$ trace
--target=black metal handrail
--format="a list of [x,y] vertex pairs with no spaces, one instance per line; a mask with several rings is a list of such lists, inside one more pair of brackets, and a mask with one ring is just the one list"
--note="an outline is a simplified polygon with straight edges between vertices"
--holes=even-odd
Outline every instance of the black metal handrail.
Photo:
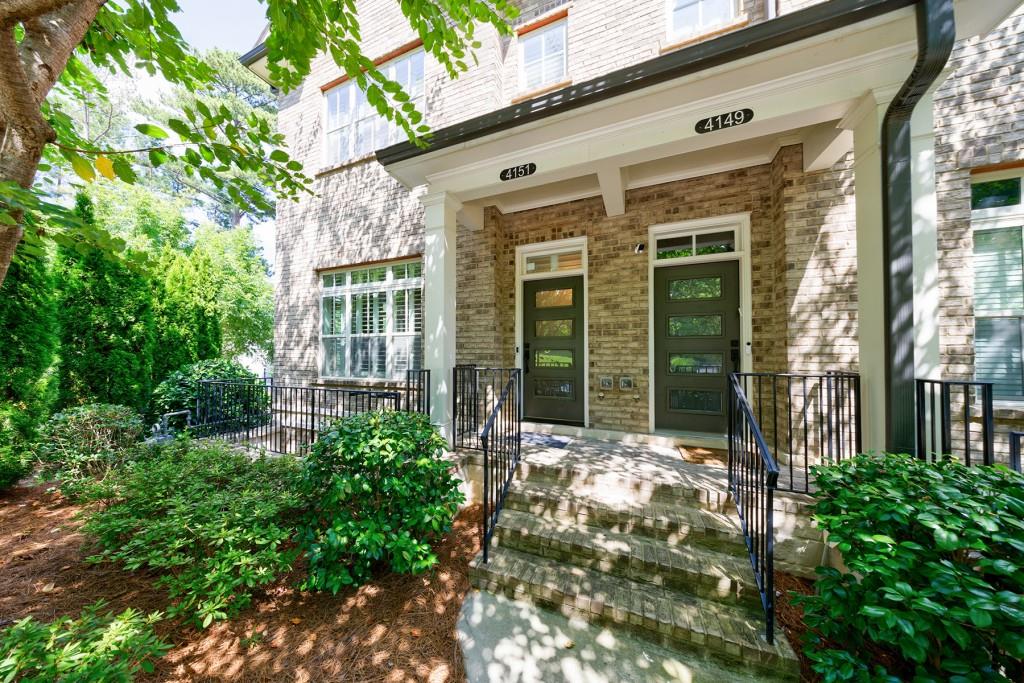
[[482,538],[483,562],[487,562],[489,558],[489,545],[506,496],[518,466],[521,454],[522,414],[522,374],[517,368],[509,372],[509,378],[488,416],[479,437],[483,455],[483,505]]
[[300,386],[279,384],[269,379],[243,379],[203,380],[199,382],[194,423],[190,432],[199,437],[220,439],[262,448],[274,453],[287,454],[303,454],[316,440],[321,429],[334,420],[351,415],[378,410],[400,410],[430,414],[430,370],[412,370],[407,373],[405,391]]
[[[924,459],[939,457],[950,457],[955,452],[962,453],[964,465],[976,464],[980,441],[981,464],[990,465],[994,463],[994,423],[993,386],[991,382],[947,380],[916,379],[917,457]],[[980,429],[980,434],[975,433],[975,428]]]
[[503,389],[507,385],[516,368],[482,367],[471,364],[460,364],[453,369],[453,440],[456,448],[464,449],[481,450],[480,435],[483,423],[491,413]]
[[781,474],[778,484],[778,490],[810,493],[812,486],[810,467],[819,464],[833,464],[857,455],[862,449],[860,376],[855,372],[831,371],[823,373],[734,373],[750,405],[755,419],[776,462],[780,464]]
[[729,425],[728,486],[741,522],[741,526],[765,616],[765,635],[769,643],[774,642],[774,496],[780,472],[779,468],[768,446],[737,373],[730,374]]

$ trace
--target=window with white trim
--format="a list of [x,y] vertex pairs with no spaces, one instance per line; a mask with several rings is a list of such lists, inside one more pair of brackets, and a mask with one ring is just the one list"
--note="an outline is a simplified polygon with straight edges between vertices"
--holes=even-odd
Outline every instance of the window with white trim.
[[401,263],[337,271],[321,275],[321,378],[362,378],[403,379],[407,370],[421,368],[423,360],[422,321],[422,265],[419,260]]
[[[325,92],[325,164],[332,166],[363,157],[381,148],[401,141],[405,136],[404,131],[395,124],[379,114],[376,108],[368,102],[365,94],[354,81],[350,80]],[[379,67],[388,78],[400,84],[420,113],[425,115],[424,62],[424,53],[422,49],[418,49]]]
[[971,196],[974,255],[975,371],[976,380],[993,382],[994,398],[1015,401],[1024,400],[1024,205],[1021,200],[1021,188],[1024,181],[1024,171],[991,175],[973,182]]
[[542,28],[531,31],[519,37],[520,65],[520,88],[525,91],[531,91],[564,81],[567,73],[567,20],[560,20]]
[[730,24],[739,17],[739,0],[668,0],[668,32],[670,41],[679,41],[701,35]]

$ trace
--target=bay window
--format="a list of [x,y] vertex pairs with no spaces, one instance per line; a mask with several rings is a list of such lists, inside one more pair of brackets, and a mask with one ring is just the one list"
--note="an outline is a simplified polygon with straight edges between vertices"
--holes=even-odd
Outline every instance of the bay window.
[[[329,167],[367,156],[376,150],[401,141],[406,135],[397,125],[379,114],[375,107],[368,102],[365,94],[354,81],[349,80],[323,93],[326,101],[325,140],[325,162]],[[425,113],[424,70],[424,51],[419,49],[381,66],[381,71],[390,79],[400,84],[420,113]]]
[[1021,201],[1022,173],[1004,175],[972,184],[972,220],[974,250],[975,373],[977,380],[993,382],[994,396],[999,400],[1024,401],[1024,206]]
[[422,267],[418,260],[397,264],[376,266],[332,272],[321,275],[321,377],[341,379],[353,378],[403,379],[407,370],[421,368],[423,360],[422,339]]

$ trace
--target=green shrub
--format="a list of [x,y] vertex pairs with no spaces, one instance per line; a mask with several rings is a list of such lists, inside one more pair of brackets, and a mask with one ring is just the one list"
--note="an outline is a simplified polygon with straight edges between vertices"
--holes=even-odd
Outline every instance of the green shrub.
[[64,494],[74,498],[82,494],[82,487],[90,482],[104,479],[111,470],[129,458],[144,432],[143,420],[129,407],[117,405],[91,404],[66,410],[52,416],[40,429],[36,454],[42,465],[42,473],[44,477],[57,479]]
[[309,561],[308,588],[336,592],[343,586],[365,583],[376,564],[401,573],[421,573],[437,562],[430,542],[448,531],[463,498],[448,462],[440,457],[447,444],[424,415],[386,411],[360,414],[341,419],[324,430],[304,462],[302,485],[308,516],[300,537]]
[[0,492],[17,482],[29,473],[31,469],[27,459],[20,449],[12,446],[8,446],[0,445]]
[[[968,468],[949,460],[930,464],[905,455],[863,455],[836,466],[814,469],[819,492],[814,516],[841,552],[851,574],[820,568],[816,595],[796,599],[804,607],[809,633],[807,654],[826,681],[911,680],[1023,680],[1024,666],[1024,477],[1001,467]],[[872,653],[887,653],[887,667],[872,659]]]
[[152,659],[160,657],[170,648],[153,633],[153,625],[161,618],[159,613],[144,616],[131,608],[118,615],[110,613],[99,614],[106,604],[101,601],[85,609],[78,620],[62,617],[48,624],[41,624],[29,616],[0,632],[0,681],[129,682],[138,671],[152,672]]
[[174,604],[167,612],[172,616],[184,616],[205,627],[214,620],[229,618],[249,605],[253,591],[272,582],[289,570],[297,555],[292,542],[299,498],[296,493],[299,469],[293,458],[255,459],[228,451],[226,446],[215,444],[199,446],[186,440],[148,449],[128,467],[112,474],[107,504],[90,512],[83,530],[97,538],[101,551],[89,561],[119,563],[129,570],[142,569],[159,573],[158,585],[166,587]]
[[158,385],[153,395],[152,405],[156,416],[183,410],[195,411],[200,381],[218,379],[257,379],[256,375],[237,362],[218,358],[199,361],[181,368],[172,373]]

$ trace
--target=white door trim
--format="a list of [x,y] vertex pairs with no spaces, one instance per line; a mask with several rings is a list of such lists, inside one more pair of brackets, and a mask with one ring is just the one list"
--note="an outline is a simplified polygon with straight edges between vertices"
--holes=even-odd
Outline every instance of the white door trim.
[[[583,275],[583,283],[584,385],[583,389],[584,405],[584,427],[590,427],[590,414],[589,410],[590,398],[589,329],[589,297],[587,236],[578,237],[521,245],[516,248],[515,263],[515,347],[516,367],[523,368],[522,348],[523,344],[523,313],[522,309],[524,281]],[[559,254],[581,250],[581,268],[551,272],[528,274],[525,271],[526,258],[531,256]]]
[[[750,372],[752,368],[752,310],[751,233],[750,211],[725,215],[666,224],[650,225],[648,234],[648,387],[649,432],[655,433],[655,391],[654,272],[655,268],[662,267],[739,260],[741,354],[740,367],[743,372]],[[736,251],[727,253],[656,260],[658,238],[681,236],[720,231],[735,230]]]

